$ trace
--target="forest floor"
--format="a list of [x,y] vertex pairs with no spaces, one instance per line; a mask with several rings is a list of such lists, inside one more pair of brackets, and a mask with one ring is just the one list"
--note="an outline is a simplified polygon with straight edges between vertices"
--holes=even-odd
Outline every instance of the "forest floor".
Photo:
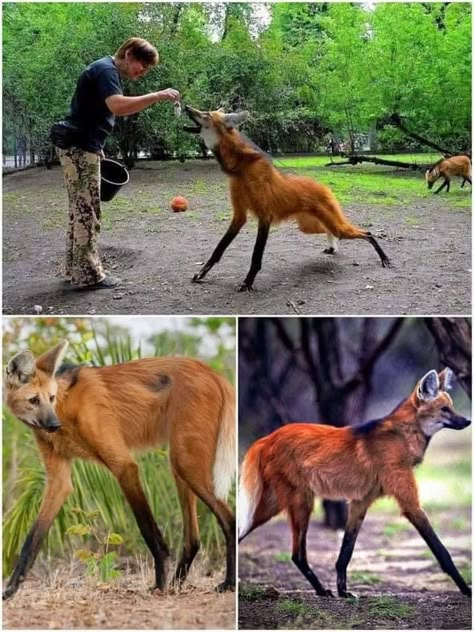
[[[123,284],[115,290],[76,292],[61,280],[67,218],[62,169],[35,168],[3,177],[3,309],[6,314],[135,314],[386,314],[469,313],[471,298],[471,198],[469,186],[462,189],[453,181],[450,194],[435,195],[426,189],[422,174],[369,165],[324,168],[324,158],[315,161],[274,161],[277,167],[287,164],[285,171],[314,177],[332,188],[351,221],[372,231],[394,265],[384,269],[369,243],[356,240],[342,243],[336,256],[325,255],[326,237],[301,234],[293,221],[271,229],[262,267],[251,293],[235,291],[249,269],[257,224],[251,219],[203,282],[195,285],[190,280],[205,262],[227,229],[231,214],[226,178],[214,160],[179,163],[140,162],[131,173],[131,181],[112,202],[103,204],[103,218],[100,242],[105,267],[123,279]],[[174,195],[184,195],[190,202],[186,213],[171,213],[168,205]]]
[[[358,599],[322,598],[317,596],[311,586],[291,561],[291,536],[289,527],[284,519],[276,519],[257,529],[239,544],[239,629],[420,629],[471,629],[471,599],[461,594],[450,577],[443,573],[427,545],[405,518],[401,517],[396,502],[386,498],[378,501],[369,510],[360,531],[347,573],[347,590],[358,596]],[[435,531],[450,553],[455,564],[467,583],[471,584],[471,432],[457,433],[444,430],[433,439],[424,462],[416,471],[422,504]],[[342,533],[322,527],[322,512],[318,503],[308,531],[307,546],[309,563],[323,585],[337,595],[335,565],[342,540]]]
[[[291,549],[289,528],[285,522],[275,522],[258,529],[240,544],[239,567],[241,582],[239,592],[239,629],[471,629],[471,600],[460,593],[451,579],[442,572],[426,545],[410,525],[383,515],[374,516],[369,513],[360,533],[348,572],[348,590],[358,595],[359,599],[322,598],[317,596],[309,584],[291,562]],[[320,581],[336,595],[334,567],[341,541],[341,535],[314,524],[308,535],[309,561]],[[437,517],[438,533],[451,554],[455,563],[465,576],[470,574],[471,537],[470,530],[470,514],[467,510],[454,516],[442,513]],[[456,527],[455,520],[463,522],[463,528]]]
[[214,588],[222,579],[221,575],[211,576],[195,569],[181,591],[175,594],[162,594],[149,590],[150,578],[138,573],[127,573],[112,584],[97,584],[63,564],[58,563],[53,571],[45,573],[36,567],[17,593],[9,600],[3,603],[3,629],[235,629],[236,611],[236,593],[217,593]]

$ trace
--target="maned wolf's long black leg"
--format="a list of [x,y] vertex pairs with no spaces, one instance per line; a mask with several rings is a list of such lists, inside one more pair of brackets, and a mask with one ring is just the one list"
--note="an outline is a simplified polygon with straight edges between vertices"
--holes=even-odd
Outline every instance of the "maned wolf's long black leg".
[[126,498],[133,512],[142,535],[154,559],[155,565],[155,572],[156,588],[164,591],[166,584],[167,564],[169,556],[169,550],[156,523],[141,484],[139,476],[138,465],[133,461],[119,463],[115,461],[114,463],[105,463],[115,475]]
[[338,558],[336,562],[337,580],[338,595],[345,598],[350,597],[356,596],[347,591],[347,577],[346,573],[348,565],[352,556],[357,537],[361,526],[365,517],[368,508],[371,503],[366,500],[361,501],[351,501],[349,507],[349,512],[342,544]]
[[468,177],[464,177],[461,185],[461,188],[463,188],[466,181],[470,184],[472,185],[472,183],[471,178]]
[[292,504],[288,512],[292,530],[293,541],[292,552],[292,560],[299,570],[310,583],[319,596],[329,597],[333,596],[332,592],[324,587],[310,567],[307,560],[306,545],[306,536],[313,503],[309,503],[303,499],[299,504],[295,504],[295,499],[292,499]]
[[258,231],[253,253],[252,256],[251,267],[243,283],[239,288],[239,291],[251,290],[256,276],[261,267],[263,255],[269,232],[270,224],[260,220],[258,226]]
[[421,508],[415,510],[411,509],[403,510],[402,506],[403,513],[415,527],[426,542],[440,565],[443,571],[450,576],[464,595],[471,596],[471,589],[466,583],[454,564],[449,553],[437,536],[432,527],[426,515]]
[[221,258],[226,249],[237,235],[246,221],[246,217],[241,217],[237,218],[234,218],[225,234],[216,247],[209,259],[197,274],[194,275],[193,282],[197,282],[203,279],[208,272]]
[[433,192],[436,194],[437,194],[445,187],[447,188],[447,192],[449,192],[449,188],[450,182],[448,179],[445,179],[445,180],[438,189]]
[[196,507],[197,497],[184,479],[180,477],[176,470],[173,470],[178,492],[179,499],[182,511],[183,521],[183,549],[174,576],[173,583],[179,586],[186,578],[192,563],[200,547],[199,530]]
[[391,263],[390,260],[376,240],[374,236],[369,232],[367,232],[364,238],[373,246],[380,258],[382,263],[382,267],[391,267]]
[[[193,492],[205,503],[215,516],[224,535],[226,544],[226,575],[224,581],[216,587],[217,592],[231,591],[235,591],[236,577],[236,526],[234,514],[224,501],[218,499],[210,489],[206,488],[206,483],[202,480],[198,482],[193,480],[194,485],[192,485]],[[188,485],[192,486],[190,480]]]
[[17,591],[37,557],[43,540],[57,514],[72,490],[70,475],[70,462],[52,458],[52,462],[45,461],[48,476],[46,488],[38,517],[31,529],[20,552],[20,556],[12,575],[3,593],[3,600],[8,599]]
[[447,573],[455,582],[463,594],[471,596],[471,590],[462,577],[455,566],[448,552],[435,533],[426,515],[419,504],[418,493],[415,478],[413,472],[399,471],[398,476],[388,476],[381,481],[385,494],[394,496],[398,503],[402,513],[415,527],[426,542],[439,563],[443,571]]

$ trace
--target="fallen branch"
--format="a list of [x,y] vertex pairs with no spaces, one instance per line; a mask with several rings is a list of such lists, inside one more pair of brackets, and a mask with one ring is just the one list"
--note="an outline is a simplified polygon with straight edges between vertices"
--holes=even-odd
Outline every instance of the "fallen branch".
[[432,165],[424,165],[416,163],[410,163],[394,160],[385,159],[376,157],[359,155],[355,154],[348,157],[347,161],[337,162],[332,162],[325,165],[326,167],[346,165],[348,164],[355,165],[364,162],[383,165],[410,169],[415,170],[424,171]]

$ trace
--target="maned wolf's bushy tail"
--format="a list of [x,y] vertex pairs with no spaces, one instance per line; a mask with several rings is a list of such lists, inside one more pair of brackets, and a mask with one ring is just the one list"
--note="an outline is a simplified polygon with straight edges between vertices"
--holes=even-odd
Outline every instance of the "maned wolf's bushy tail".
[[239,540],[246,536],[254,527],[254,519],[256,510],[259,505],[262,498],[263,486],[261,471],[261,452],[262,440],[254,443],[248,451],[241,466],[238,501],[238,532]]
[[214,488],[216,496],[222,500],[226,499],[230,490],[236,471],[236,440],[235,397],[234,390],[226,380],[219,380],[219,385],[221,389],[223,398],[223,406],[221,411],[219,431],[213,469],[213,476]]

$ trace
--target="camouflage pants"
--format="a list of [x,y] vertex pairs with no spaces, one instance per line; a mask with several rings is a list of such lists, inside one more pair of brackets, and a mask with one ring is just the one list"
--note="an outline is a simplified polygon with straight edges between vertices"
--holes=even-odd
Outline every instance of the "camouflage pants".
[[57,149],[58,156],[64,171],[64,177],[69,199],[69,220],[65,269],[66,278],[70,279],[73,284],[79,286],[93,285],[104,278],[105,274],[99,256],[97,243],[100,230],[100,155],[74,147],[66,149]]

